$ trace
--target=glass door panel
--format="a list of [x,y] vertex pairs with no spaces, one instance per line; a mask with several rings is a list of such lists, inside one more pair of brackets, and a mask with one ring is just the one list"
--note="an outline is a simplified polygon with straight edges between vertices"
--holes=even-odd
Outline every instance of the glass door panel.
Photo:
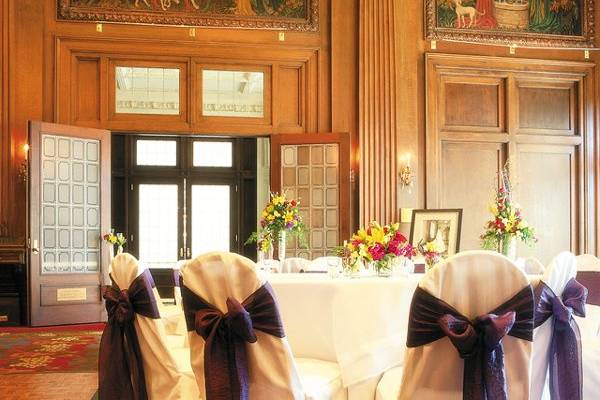
[[192,254],[194,257],[203,253],[214,251],[230,251],[232,235],[232,217],[231,213],[232,207],[231,185],[225,184],[195,184],[191,186],[191,228]]
[[179,236],[179,184],[139,184],[139,218],[138,243],[139,259],[149,267],[158,268],[172,268],[178,260]]

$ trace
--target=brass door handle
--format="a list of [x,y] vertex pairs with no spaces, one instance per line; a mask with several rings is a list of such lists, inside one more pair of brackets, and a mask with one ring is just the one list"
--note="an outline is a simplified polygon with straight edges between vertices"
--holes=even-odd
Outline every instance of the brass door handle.
[[36,255],[39,254],[38,240],[33,240],[33,245],[31,249],[32,253],[32,254]]

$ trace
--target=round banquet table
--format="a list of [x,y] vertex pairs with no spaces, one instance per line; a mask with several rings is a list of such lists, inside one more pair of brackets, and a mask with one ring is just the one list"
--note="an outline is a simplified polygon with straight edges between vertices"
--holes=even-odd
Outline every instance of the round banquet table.
[[[409,311],[413,293],[424,274],[411,274],[404,276],[383,278],[379,277],[363,277],[355,278],[341,277],[331,278],[328,274],[306,273],[265,274],[264,279],[269,281],[276,295],[286,334],[295,357],[318,359],[337,363],[340,368],[343,385],[348,388],[349,399],[359,399],[374,398],[377,382],[383,373],[403,362],[405,350]],[[535,288],[542,275],[529,275],[530,281]]]
[[312,358],[339,363],[343,385],[347,387],[379,375],[402,362],[404,355],[409,309],[413,293],[423,274],[413,274],[408,276],[384,278],[374,277],[349,278],[345,277],[332,278],[325,274],[272,274],[267,277],[276,295],[287,336],[295,357]]

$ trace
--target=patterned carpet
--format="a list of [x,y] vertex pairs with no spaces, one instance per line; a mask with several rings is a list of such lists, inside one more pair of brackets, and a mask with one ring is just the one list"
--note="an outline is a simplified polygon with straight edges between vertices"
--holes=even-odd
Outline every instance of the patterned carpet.
[[102,324],[48,328],[6,328],[0,329],[0,374],[47,373],[65,373],[74,372],[81,373],[97,371],[97,362],[98,348],[103,326]]

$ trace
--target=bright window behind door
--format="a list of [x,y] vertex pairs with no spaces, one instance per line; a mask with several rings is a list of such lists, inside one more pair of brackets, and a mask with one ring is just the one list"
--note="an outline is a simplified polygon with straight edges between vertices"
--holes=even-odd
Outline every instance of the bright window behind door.
[[214,251],[229,251],[231,238],[230,225],[230,185],[192,185],[192,207],[192,253],[193,257],[197,256],[204,253]]
[[178,185],[170,184],[139,184],[139,259],[149,267],[172,267],[178,261]]

